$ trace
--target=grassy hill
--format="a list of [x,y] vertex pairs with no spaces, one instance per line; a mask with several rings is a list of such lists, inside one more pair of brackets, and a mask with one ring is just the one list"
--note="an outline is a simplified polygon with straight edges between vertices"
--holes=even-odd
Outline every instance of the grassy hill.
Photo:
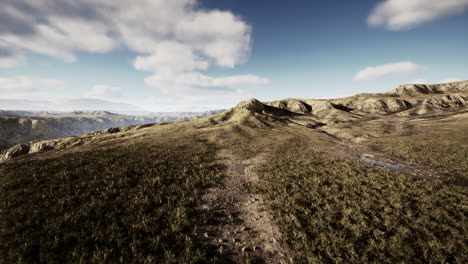
[[0,111],[0,150],[22,143],[27,143],[31,141],[45,140],[82,135],[90,132],[97,131],[114,127],[152,123],[156,123],[180,120],[189,120],[206,117],[221,111],[212,111],[196,113],[157,113],[146,116],[133,116],[116,114],[104,111],[78,111],[66,113],[57,113],[53,114],[45,112],[36,112],[18,111]]
[[17,146],[4,152],[0,168],[0,262],[17,263],[280,263],[467,263],[468,249],[466,236],[468,155],[468,92],[466,82],[428,86],[406,85],[384,94],[363,94],[352,97],[332,100],[289,99],[275,102],[246,101],[223,113],[197,120],[122,127],[75,137]]

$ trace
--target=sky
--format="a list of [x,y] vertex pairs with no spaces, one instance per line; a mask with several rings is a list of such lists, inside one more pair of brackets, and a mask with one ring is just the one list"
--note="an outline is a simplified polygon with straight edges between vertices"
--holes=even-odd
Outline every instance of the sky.
[[437,83],[468,79],[468,0],[362,0],[352,1],[324,0],[320,1],[304,0],[275,1],[218,0],[1,0],[2,7],[0,11],[0,99],[56,100],[70,98],[92,98],[129,103],[151,111],[193,111],[233,107],[240,101],[252,98],[267,101],[289,98],[337,98],[365,92],[374,93],[388,91],[403,83]]

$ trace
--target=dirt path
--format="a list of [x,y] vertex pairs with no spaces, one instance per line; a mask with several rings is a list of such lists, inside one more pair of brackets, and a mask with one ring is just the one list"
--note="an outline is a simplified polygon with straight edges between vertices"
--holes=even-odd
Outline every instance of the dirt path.
[[236,263],[291,263],[287,256],[287,250],[280,245],[281,234],[268,210],[270,204],[260,194],[252,194],[247,191],[246,186],[258,184],[259,179],[254,170],[258,164],[265,161],[265,157],[261,155],[252,159],[239,161],[228,150],[222,150],[219,154],[226,166],[225,176],[222,186],[211,189],[203,198],[202,208],[209,219],[200,234],[202,240],[222,255],[227,257],[229,261]]

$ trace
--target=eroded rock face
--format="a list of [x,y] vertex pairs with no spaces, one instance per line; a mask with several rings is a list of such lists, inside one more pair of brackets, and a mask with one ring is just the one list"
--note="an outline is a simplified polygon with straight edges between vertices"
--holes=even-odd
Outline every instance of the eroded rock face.
[[40,141],[42,142],[32,143],[31,144],[29,152],[30,153],[35,153],[50,150],[54,149],[54,147],[58,144],[54,141]]
[[327,101],[317,101],[313,102],[307,102],[311,105],[312,109],[312,113],[316,115],[321,115],[322,113],[326,113],[334,109],[335,109],[335,107],[331,102]]
[[254,112],[259,113],[265,110],[265,105],[258,100],[254,98],[240,103],[236,106],[236,109],[243,110],[247,110],[251,112]]
[[296,101],[296,100],[289,103],[288,102],[288,107],[287,107],[289,111],[296,113],[304,114],[309,113],[311,112],[312,108],[311,106],[301,101]]
[[269,104],[269,105],[280,109],[287,110],[287,102],[283,101],[277,101],[275,102]]
[[451,95],[443,95],[431,98],[424,100],[422,104],[430,107],[437,108],[458,108],[467,105],[468,101],[468,98],[465,97],[459,94],[453,94]]
[[17,157],[23,155],[28,154],[30,150],[30,145],[26,144],[19,144],[5,151],[3,155],[0,156],[0,160],[5,160]]
[[365,100],[361,103],[357,105],[357,110],[367,113],[378,114],[382,114],[395,113],[407,110],[412,107],[411,103],[404,100],[398,99],[377,99],[371,98]]
[[295,113],[302,114],[307,114],[311,112],[312,110],[312,106],[300,100],[289,99],[289,100],[278,101],[270,103],[267,104],[273,107],[285,110]]
[[407,84],[401,85],[389,92],[391,93],[400,95],[405,94],[411,94],[416,93],[425,94],[448,93],[453,93],[464,92],[468,91],[468,81],[463,81],[459,82],[446,83],[436,84]]
[[393,113],[404,111],[410,109],[412,106],[412,104],[407,101],[399,99],[388,99],[387,98],[386,103],[388,110],[389,111]]

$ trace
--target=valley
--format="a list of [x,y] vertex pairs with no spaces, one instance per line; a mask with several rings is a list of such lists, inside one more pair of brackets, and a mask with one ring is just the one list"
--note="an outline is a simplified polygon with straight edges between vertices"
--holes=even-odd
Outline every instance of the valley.
[[255,99],[242,102],[232,109],[199,119],[125,126],[87,133],[81,136],[23,143],[3,151],[0,160],[0,254],[0,261],[31,263],[35,262],[98,263],[359,263],[465,263],[468,259],[466,238],[468,154],[468,81],[433,85],[402,85],[387,93],[357,95],[353,97],[329,100],[289,99],[271,102],[261,102]]
[[179,120],[188,120],[200,118],[215,114],[222,111],[193,112],[171,113],[155,113],[150,115],[142,116],[121,115],[105,111],[75,111],[67,113],[57,113],[25,111],[4,111],[0,110],[0,150],[22,143],[27,143],[31,141],[36,141],[78,136],[91,132],[107,129],[114,127],[152,123],[169,122]]

